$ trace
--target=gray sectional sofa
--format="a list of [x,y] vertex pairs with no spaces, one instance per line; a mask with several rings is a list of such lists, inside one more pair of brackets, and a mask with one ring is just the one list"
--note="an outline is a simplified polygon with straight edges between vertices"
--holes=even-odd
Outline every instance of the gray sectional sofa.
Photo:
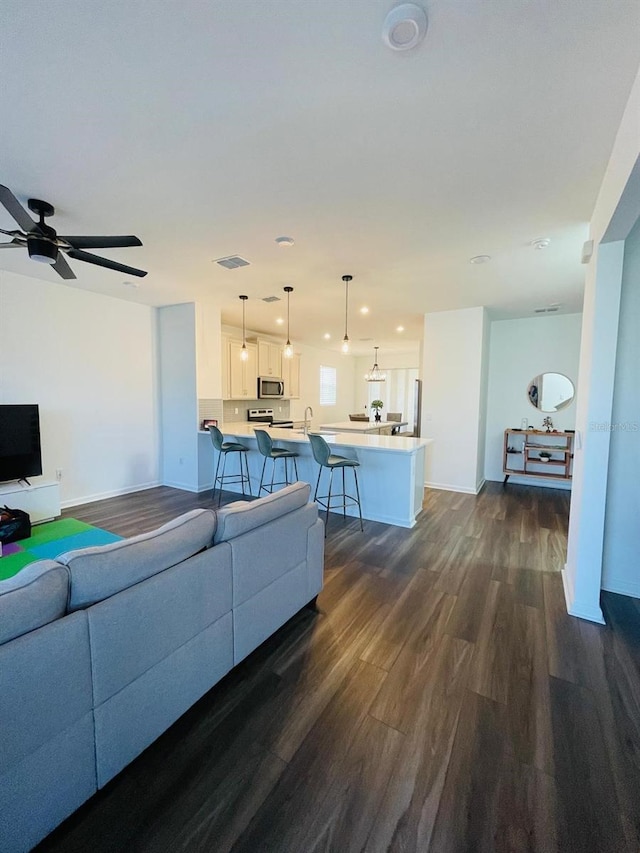
[[257,501],[232,504],[216,512],[199,508],[153,532],[104,546],[67,553],[56,560],[33,563],[9,581],[0,582],[0,851],[27,851],[135,758],[223,676],[320,592],[323,581],[324,531],[315,504],[309,502],[309,485],[298,483]]

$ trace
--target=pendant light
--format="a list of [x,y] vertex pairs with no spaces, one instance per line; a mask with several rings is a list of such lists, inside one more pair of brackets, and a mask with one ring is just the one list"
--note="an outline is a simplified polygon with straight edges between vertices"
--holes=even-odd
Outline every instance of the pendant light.
[[249,355],[246,345],[245,311],[246,300],[248,299],[248,295],[240,295],[239,298],[242,302],[242,336],[243,340],[242,347],[240,355],[241,360],[248,361]]
[[382,382],[386,381],[386,374],[379,369],[378,362],[378,355],[377,355],[379,347],[375,346],[374,362],[372,369],[365,375],[365,380],[368,382]]
[[289,302],[290,298],[290,294],[294,288],[290,286],[287,286],[283,288],[287,295],[287,341],[283,352],[283,356],[288,359],[290,359],[294,356],[293,348],[290,342],[290,306]]
[[343,275],[342,279],[345,283],[345,333],[341,349],[343,354],[349,354],[350,346],[348,334],[348,293],[349,283],[352,279],[352,275]]

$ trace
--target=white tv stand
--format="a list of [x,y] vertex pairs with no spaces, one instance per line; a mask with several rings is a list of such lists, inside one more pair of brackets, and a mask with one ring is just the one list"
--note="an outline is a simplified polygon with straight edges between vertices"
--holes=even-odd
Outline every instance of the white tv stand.
[[51,520],[61,515],[60,490],[58,482],[40,482],[29,486],[23,483],[13,482],[0,484],[0,506],[6,505],[12,509],[21,509],[29,513],[32,523],[36,524],[42,522]]

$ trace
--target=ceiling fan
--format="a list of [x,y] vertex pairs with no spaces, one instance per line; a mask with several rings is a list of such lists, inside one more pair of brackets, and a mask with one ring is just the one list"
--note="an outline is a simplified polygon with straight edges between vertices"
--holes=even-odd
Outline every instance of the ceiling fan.
[[9,248],[26,247],[32,260],[49,264],[64,279],[75,279],[76,276],[64,257],[63,253],[72,258],[117,271],[130,275],[144,277],[147,272],[83,251],[86,249],[131,247],[142,246],[140,239],[134,236],[61,236],[50,226],[45,223],[45,218],[52,216],[55,211],[53,206],[47,202],[37,199],[28,199],[28,208],[40,218],[36,223],[7,187],[0,185],[0,201],[22,230],[7,230],[0,228],[0,232],[13,238],[10,242],[0,243],[0,249]]

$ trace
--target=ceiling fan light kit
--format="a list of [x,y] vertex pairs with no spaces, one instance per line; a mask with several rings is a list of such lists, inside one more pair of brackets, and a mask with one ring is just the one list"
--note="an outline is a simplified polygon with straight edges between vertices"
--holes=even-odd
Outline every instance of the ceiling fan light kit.
[[11,231],[0,228],[0,232],[13,238],[10,243],[0,243],[0,248],[17,248],[26,246],[30,259],[40,263],[49,264],[65,280],[77,279],[75,274],[65,259],[64,255],[98,266],[140,277],[146,276],[147,272],[84,251],[85,249],[135,247],[143,245],[140,239],[134,235],[120,236],[84,236],[58,235],[55,229],[45,223],[45,219],[54,215],[55,211],[54,207],[46,201],[32,198],[28,200],[28,208],[39,217],[39,221],[35,222],[13,194],[7,187],[0,185],[0,202],[21,229]]

